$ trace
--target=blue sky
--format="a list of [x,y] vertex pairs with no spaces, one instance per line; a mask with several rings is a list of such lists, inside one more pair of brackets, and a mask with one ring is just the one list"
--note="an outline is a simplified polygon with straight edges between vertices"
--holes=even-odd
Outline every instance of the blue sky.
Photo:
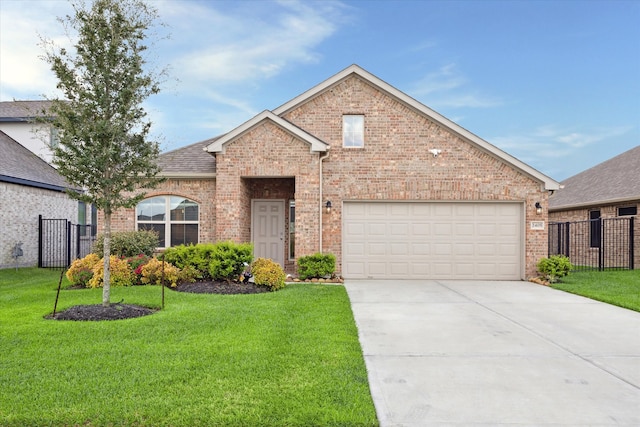
[[[156,43],[151,50],[156,66],[168,65],[171,78],[163,85],[163,92],[145,103],[164,151],[225,133],[266,109],[271,110],[354,63],[512,155],[560,181],[640,144],[640,0],[528,1],[225,1],[161,0],[149,2],[156,6],[171,36]],[[55,79],[39,56],[38,33],[67,44],[57,17],[71,12],[69,2],[61,0],[1,0],[0,5],[0,100],[35,99],[55,95]]]

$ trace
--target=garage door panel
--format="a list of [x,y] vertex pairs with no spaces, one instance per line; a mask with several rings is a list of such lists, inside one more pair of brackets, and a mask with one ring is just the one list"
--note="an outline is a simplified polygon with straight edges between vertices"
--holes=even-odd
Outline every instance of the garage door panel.
[[416,256],[421,256],[423,257],[429,255],[431,251],[430,250],[430,245],[429,243],[419,242],[411,242],[411,255]]
[[384,204],[369,204],[368,207],[368,214],[372,217],[386,217],[387,215],[387,206]]
[[494,236],[496,233],[496,224],[492,223],[491,224],[485,223],[478,223],[477,225],[476,223],[477,234],[480,236]]
[[374,236],[382,236],[386,235],[387,231],[387,224],[383,222],[376,222],[374,223],[369,223],[367,228],[366,226],[365,228],[368,232],[369,235]]
[[403,223],[391,223],[389,228],[390,234],[392,238],[397,238],[398,236],[403,238],[407,238],[409,235],[410,225],[407,221]]
[[475,210],[473,205],[469,204],[458,204],[453,206],[455,206],[454,212],[457,219],[462,219],[466,217],[468,218],[470,217],[474,217],[475,215]]
[[385,242],[372,242],[374,243],[370,243],[367,247],[368,251],[367,251],[366,255],[371,256],[382,256],[386,255],[387,249],[387,243]]
[[474,224],[462,223],[456,223],[454,227],[456,236],[463,236],[470,237],[474,235],[475,233],[475,229]]
[[519,230],[519,226],[516,224],[499,224],[498,229],[499,233],[497,233],[501,236],[514,236],[518,234]]
[[497,255],[496,250],[496,245],[493,243],[480,243],[476,245],[476,253],[481,256],[493,256]]
[[406,256],[410,255],[409,249],[408,247],[408,243],[404,242],[406,243],[392,243],[389,245],[390,249],[390,255],[393,256]]
[[457,243],[459,244],[454,244],[454,254],[457,256],[473,255],[474,253],[475,248],[473,244],[471,243]]
[[449,218],[453,216],[453,212],[454,206],[453,204],[433,204],[432,207],[432,215],[435,217],[449,217]]
[[351,258],[352,260],[354,257],[361,256],[365,256],[366,253],[365,248],[365,243],[346,243],[345,246],[345,254]]
[[434,245],[434,255],[451,255],[452,253],[452,244],[438,243]]
[[452,236],[453,224],[449,223],[442,222],[438,222],[434,224],[434,231],[433,235],[438,236]]
[[460,262],[455,264],[455,272],[457,277],[458,275],[460,279],[461,277],[459,276],[464,276],[471,277],[475,274],[475,265],[472,263],[466,263]]
[[390,263],[390,273],[395,276],[405,276],[410,274],[410,264],[406,262],[394,262]]
[[430,233],[431,228],[430,224],[426,223],[415,222],[410,224],[411,226],[411,234],[415,235],[416,236],[428,236]]
[[345,234],[348,236],[360,236],[364,237],[365,235],[365,224],[360,222],[347,222],[349,223],[345,223]]
[[523,230],[522,203],[426,202],[407,203],[397,202],[345,202],[343,210],[343,275],[347,278],[385,278],[488,279],[519,280],[521,276]]
[[382,276],[383,277],[388,276],[387,273],[387,263],[383,261],[372,261],[368,263],[368,271],[370,276],[373,277],[378,277]]

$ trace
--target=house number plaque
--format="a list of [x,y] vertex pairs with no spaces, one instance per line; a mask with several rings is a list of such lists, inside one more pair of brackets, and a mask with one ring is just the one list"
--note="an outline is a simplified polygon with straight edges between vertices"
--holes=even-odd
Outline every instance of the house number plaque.
[[545,228],[545,222],[543,221],[531,221],[530,224],[530,229],[533,230],[544,230]]

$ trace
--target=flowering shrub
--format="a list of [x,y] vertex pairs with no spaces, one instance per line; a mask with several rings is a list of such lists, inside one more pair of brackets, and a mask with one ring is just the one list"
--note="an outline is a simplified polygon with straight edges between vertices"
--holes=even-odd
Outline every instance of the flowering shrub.
[[251,271],[254,277],[254,282],[258,285],[267,286],[271,291],[275,291],[285,287],[285,280],[286,276],[281,266],[277,263],[269,259],[262,258],[258,258],[252,265]]
[[[110,256],[110,282],[112,286],[129,286],[133,284],[134,280],[134,274],[129,265],[126,259],[121,259],[114,255]],[[103,287],[104,271],[104,262],[102,260],[96,264],[93,269],[93,276],[87,285],[92,288]]]
[[[176,287],[178,282],[180,279],[180,269],[169,263],[164,261],[164,267],[163,266],[163,262],[154,257],[149,260],[150,261],[141,267],[141,283],[153,285],[162,285],[163,274],[164,274],[164,282],[168,284],[172,287]],[[163,267],[165,272],[163,273]]]
[[88,283],[93,276],[93,269],[96,264],[100,262],[99,258],[96,254],[92,253],[83,258],[74,260],[66,273],[66,276],[72,285],[81,285],[86,287]]
[[132,257],[125,258],[134,274],[134,284],[138,285],[142,283],[141,281],[142,275],[142,267],[149,262],[151,258],[144,254],[140,254],[136,256]]

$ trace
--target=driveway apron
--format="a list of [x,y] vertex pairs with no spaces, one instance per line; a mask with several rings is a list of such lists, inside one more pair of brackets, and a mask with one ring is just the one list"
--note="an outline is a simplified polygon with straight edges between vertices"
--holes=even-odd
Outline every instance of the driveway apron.
[[640,426],[640,313],[526,282],[346,280],[345,284],[359,332],[372,395],[381,426],[484,425]]

